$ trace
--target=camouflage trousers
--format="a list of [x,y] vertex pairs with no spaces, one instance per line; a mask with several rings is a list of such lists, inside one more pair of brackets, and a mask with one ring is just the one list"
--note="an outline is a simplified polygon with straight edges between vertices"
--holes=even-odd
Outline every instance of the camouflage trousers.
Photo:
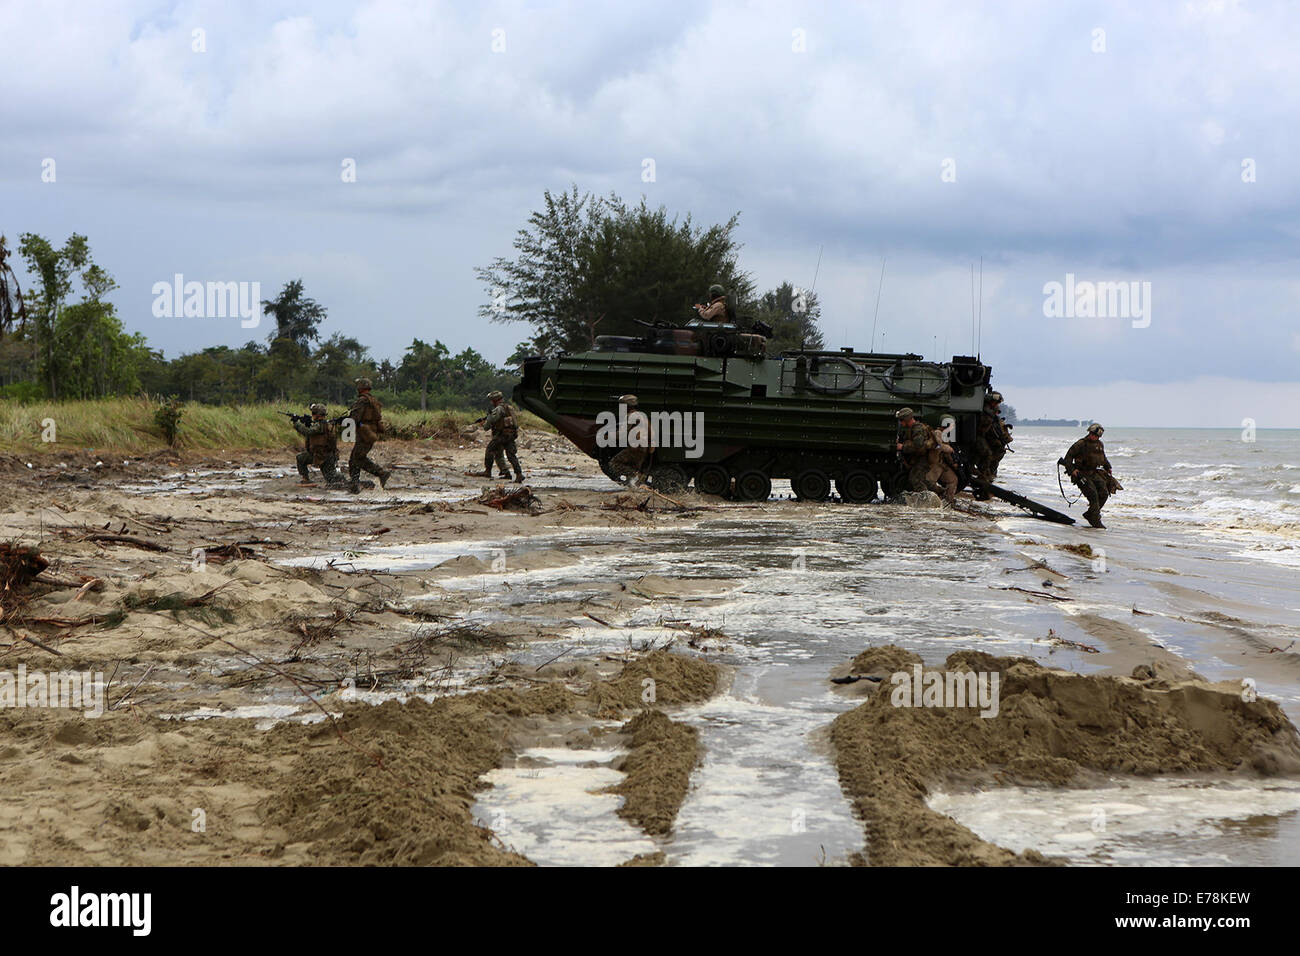
[[936,465],[931,466],[926,476],[927,489],[934,491],[950,504],[955,500],[959,479],[955,470],[944,462]]
[[626,447],[621,450],[610,459],[610,467],[614,474],[626,476],[629,480],[636,477],[644,476],[651,458],[652,449],[645,447]]
[[973,463],[980,477],[990,482],[997,477],[997,471],[1001,460],[1005,457],[1006,451],[1005,446],[997,442],[991,442],[980,436],[975,443],[973,458]]
[[507,475],[507,458],[516,475],[522,475],[522,470],[518,458],[515,438],[501,434],[492,436],[485,450],[485,471],[490,473],[494,462],[497,466],[502,477]]
[[364,440],[359,433],[350,453],[348,464],[349,478],[354,481],[358,479],[361,471],[380,477],[386,477],[388,473],[373,461],[369,456],[369,452],[373,448],[374,442]]
[[905,489],[917,492],[932,490],[929,478],[930,466],[926,456],[917,456],[919,457],[904,460],[904,465],[907,470]]
[[1082,472],[1077,476],[1072,476],[1071,480],[1082,492],[1090,504],[1087,512],[1100,516],[1101,510],[1109,498],[1109,486],[1106,474],[1099,469],[1091,473]]
[[[328,482],[337,482],[341,480],[337,470],[337,454],[320,459],[318,466],[324,479]],[[310,452],[305,450],[297,455],[296,464],[301,477],[305,480],[310,479],[309,467],[316,463],[314,459],[316,457]]]

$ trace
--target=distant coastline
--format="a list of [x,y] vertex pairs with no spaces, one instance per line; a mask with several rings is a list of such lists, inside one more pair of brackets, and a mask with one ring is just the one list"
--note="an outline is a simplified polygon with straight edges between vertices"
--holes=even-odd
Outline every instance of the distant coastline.
[[1063,427],[1080,427],[1084,424],[1081,420],[1051,419],[1041,418],[1039,419],[1022,419],[1016,420],[1013,424],[1017,426],[1040,426]]

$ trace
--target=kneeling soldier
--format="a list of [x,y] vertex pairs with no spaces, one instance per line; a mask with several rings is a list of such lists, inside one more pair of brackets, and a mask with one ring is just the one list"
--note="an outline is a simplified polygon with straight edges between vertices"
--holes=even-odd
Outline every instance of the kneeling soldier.
[[326,406],[317,403],[310,406],[311,420],[308,424],[298,419],[292,424],[296,431],[305,438],[305,450],[297,455],[297,467],[304,483],[310,483],[309,465],[317,467],[328,484],[339,484],[341,480],[336,468],[338,459],[337,436],[333,425],[326,420]]

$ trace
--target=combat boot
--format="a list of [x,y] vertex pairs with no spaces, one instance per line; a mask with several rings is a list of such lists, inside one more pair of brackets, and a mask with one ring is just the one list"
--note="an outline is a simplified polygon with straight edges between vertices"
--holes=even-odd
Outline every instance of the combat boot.
[[1100,519],[1100,513],[1092,509],[1088,509],[1083,515],[1091,527],[1096,528],[1106,528]]
[[385,470],[380,472],[377,477],[381,488],[386,488],[386,484],[391,475],[391,470]]
[[520,469],[516,469],[514,474],[513,483],[521,483],[525,480],[522,472]]
[[360,492],[359,473],[352,473],[349,477],[348,492],[356,496]]

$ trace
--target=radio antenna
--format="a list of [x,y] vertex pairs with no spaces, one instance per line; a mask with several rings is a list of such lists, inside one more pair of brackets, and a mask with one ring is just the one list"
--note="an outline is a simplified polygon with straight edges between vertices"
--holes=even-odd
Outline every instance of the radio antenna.
[[819,252],[813,281],[809,291],[810,296],[815,290],[816,283],[819,273],[820,263],[822,256],[822,252],[824,248],[824,244],[819,246]]
[[976,317],[974,264],[972,263],[970,267],[971,297],[972,321],[972,351],[975,351],[976,339]]
[[871,351],[874,352],[875,344],[875,339],[881,293],[883,286],[883,279],[885,271],[886,257],[882,254],[882,265],[878,285],[878,290],[873,319],[873,327],[871,345]]
[[979,300],[977,331],[976,350],[976,356],[978,359],[980,352],[980,347],[982,343],[982,266],[983,256],[980,257],[979,281]]

